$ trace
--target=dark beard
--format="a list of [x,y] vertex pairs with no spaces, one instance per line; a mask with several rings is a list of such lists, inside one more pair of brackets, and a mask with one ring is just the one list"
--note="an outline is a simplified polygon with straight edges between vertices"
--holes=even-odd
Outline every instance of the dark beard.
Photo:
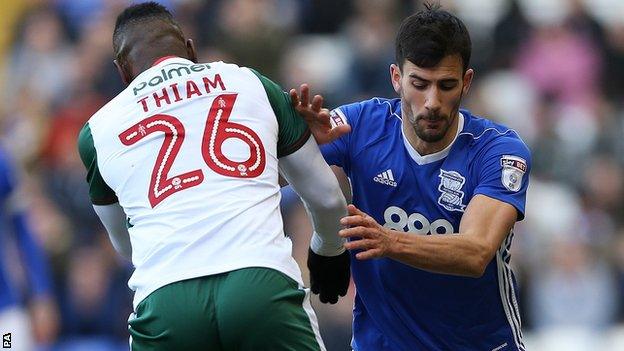
[[[416,123],[412,124],[412,125],[417,136],[422,140],[429,143],[434,143],[439,141],[443,139],[447,132],[450,127],[449,119],[448,118],[437,113],[429,113],[426,115],[420,115],[416,117]],[[421,120],[438,122],[442,121],[446,124],[445,128],[434,134],[425,132],[424,128],[421,128],[417,122]]]
[[[461,96],[455,107],[451,112],[451,115],[456,117],[451,118],[448,116],[444,116],[434,112],[430,112],[425,115],[414,116],[413,112],[410,106],[406,103],[402,96],[402,106],[415,133],[418,138],[428,143],[435,143],[440,141],[445,137],[453,123],[459,112],[459,107],[461,103]],[[445,121],[444,129],[439,132],[434,134],[426,132],[424,128],[420,127],[418,123],[420,120],[431,121]]]

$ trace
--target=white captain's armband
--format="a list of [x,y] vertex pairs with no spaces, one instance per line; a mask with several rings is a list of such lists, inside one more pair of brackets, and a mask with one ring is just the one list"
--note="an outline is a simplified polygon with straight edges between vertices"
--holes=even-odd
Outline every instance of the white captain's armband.
[[501,156],[501,163],[502,169],[501,180],[504,187],[510,191],[516,192],[521,189],[523,180],[523,176],[527,170],[527,165],[526,161],[522,158],[517,156],[507,155]]
[[340,109],[337,108],[330,111],[330,123],[332,128],[334,128],[337,126],[341,125],[348,124],[348,122],[346,116]]

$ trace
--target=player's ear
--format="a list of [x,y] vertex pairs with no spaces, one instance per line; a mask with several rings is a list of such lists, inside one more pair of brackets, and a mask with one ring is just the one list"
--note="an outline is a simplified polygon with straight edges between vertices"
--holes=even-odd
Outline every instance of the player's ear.
[[116,60],[114,60],[113,63],[115,66],[122,80],[122,81],[125,85],[129,85],[132,80],[131,74],[125,70],[122,64]]
[[472,69],[468,69],[464,74],[463,78],[463,82],[462,95],[466,95],[469,89],[474,76],[474,70]]
[[394,89],[400,96],[401,92],[401,73],[400,69],[397,64],[391,64],[390,67],[390,71],[391,81]]
[[186,45],[187,53],[189,58],[192,62],[196,63],[198,62],[197,57],[197,56],[193,41],[192,39],[187,39],[186,41]]

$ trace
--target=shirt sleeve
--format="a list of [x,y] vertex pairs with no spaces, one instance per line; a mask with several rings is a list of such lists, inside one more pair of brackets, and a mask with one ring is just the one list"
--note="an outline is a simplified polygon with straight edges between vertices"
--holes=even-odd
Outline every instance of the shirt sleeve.
[[92,135],[89,124],[87,123],[80,132],[78,139],[78,149],[81,159],[87,170],[87,177],[86,179],[89,185],[89,195],[92,203],[96,205],[107,205],[119,202],[118,198],[112,189],[106,184],[101,175],[98,168],[96,150],[94,144]]
[[288,155],[296,151],[303,146],[310,136],[310,130],[302,117],[300,117],[292,105],[290,95],[282,90],[280,86],[258,72],[254,69],[250,69],[259,79],[263,86],[275,115],[276,115],[279,127],[277,149],[277,154],[278,158]]
[[321,152],[327,163],[331,165],[339,166],[348,173],[351,167],[351,139],[356,132],[357,123],[361,109],[360,102],[341,106],[331,111],[331,121],[332,125],[350,124],[351,128],[351,132],[344,135],[330,143],[320,146]]
[[526,145],[519,138],[504,137],[501,141],[497,141],[485,150],[482,157],[476,160],[478,174],[477,175],[478,183],[473,194],[482,194],[495,199],[508,203],[516,208],[518,215],[518,221],[524,220],[525,212],[526,194],[529,181],[529,175],[531,167],[531,159],[530,152]]

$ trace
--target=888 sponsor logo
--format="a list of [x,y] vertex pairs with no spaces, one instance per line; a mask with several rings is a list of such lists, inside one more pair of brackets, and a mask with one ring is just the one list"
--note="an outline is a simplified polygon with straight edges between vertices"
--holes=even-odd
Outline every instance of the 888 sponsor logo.
[[422,214],[417,212],[408,215],[406,211],[399,207],[395,206],[389,206],[384,212],[384,227],[400,231],[411,232],[424,235],[432,233],[435,234],[453,234],[455,231],[451,223],[445,219],[437,219],[431,222]]

